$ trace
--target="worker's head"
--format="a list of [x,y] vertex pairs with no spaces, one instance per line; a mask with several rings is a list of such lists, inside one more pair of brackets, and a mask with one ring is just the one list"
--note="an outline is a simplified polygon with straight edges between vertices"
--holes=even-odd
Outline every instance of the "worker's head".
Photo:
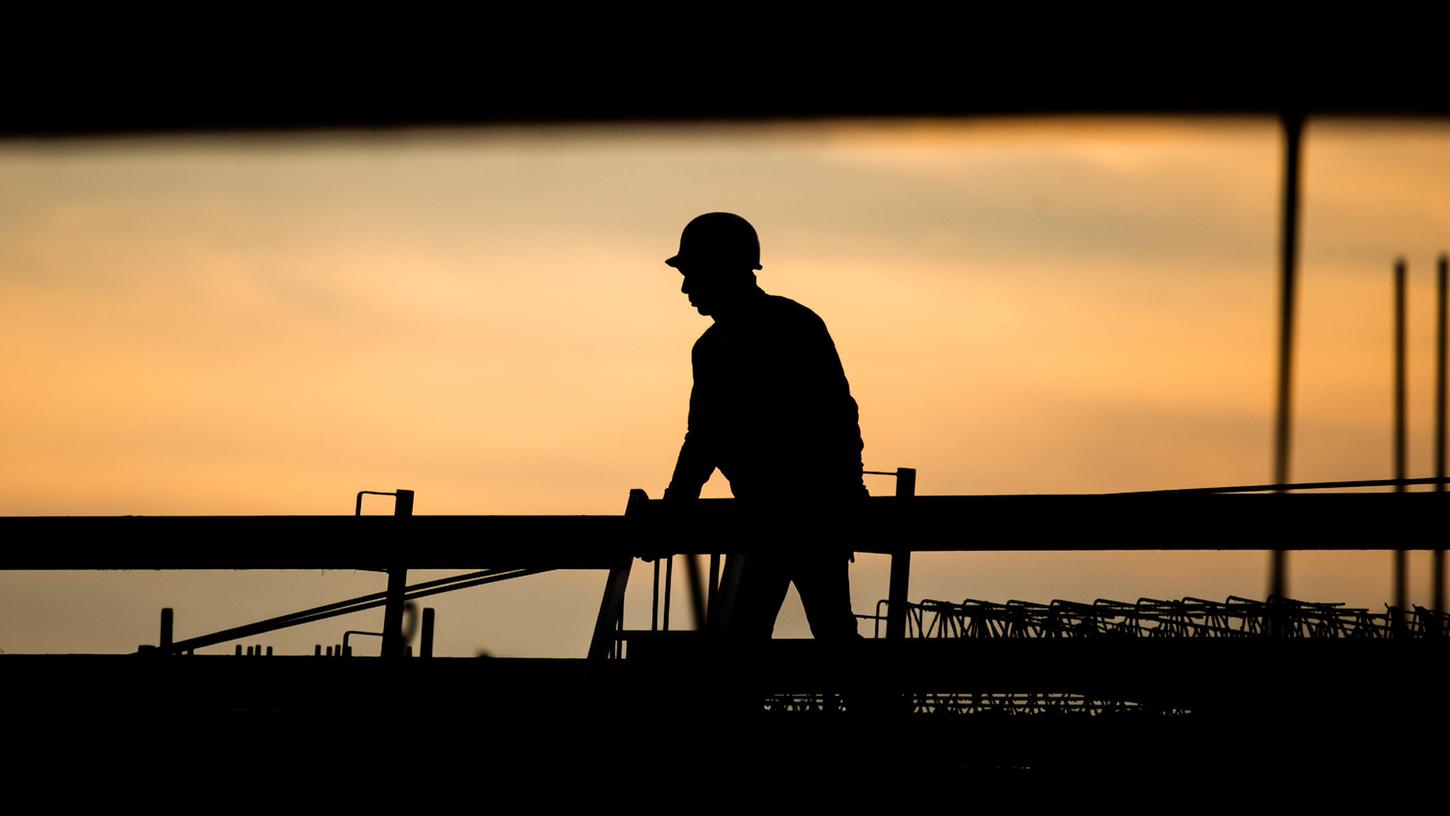
[[714,212],[697,216],[683,229],[678,253],[664,262],[680,271],[684,278],[681,289],[701,314],[717,316],[722,308],[728,310],[732,303],[755,287],[755,270],[761,269],[759,240],[753,227],[743,218],[732,213]]

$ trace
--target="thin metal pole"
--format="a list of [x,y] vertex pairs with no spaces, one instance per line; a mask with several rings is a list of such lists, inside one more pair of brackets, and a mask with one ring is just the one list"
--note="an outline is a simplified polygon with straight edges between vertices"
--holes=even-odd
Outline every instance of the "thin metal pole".
[[[899,542],[891,557],[888,596],[887,638],[895,640],[904,639],[906,632],[906,606],[908,602],[911,554],[910,542]],[[907,503],[915,496],[916,472],[915,468],[897,468],[896,497],[904,512]]]
[[171,648],[173,642],[174,620],[174,610],[171,608],[163,608],[161,611],[160,624],[160,632],[158,648],[161,654],[168,654]]
[[671,599],[674,565],[674,556],[670,555],[667,560],[665,574],[664,602],[663,607],[663,631],[669,631],[670,627],[670,619]]
[[1099,494],[1093,495],[1114,496],[1188,495],[1207,494],[1256,493],[1268,492],[1283,493],[1288,491],[1386,487],[1441,484],[1450,480],[1432,477],[1423,478],[1358,480],[1294,483],[1161,489]]
[[660,581],[660,561],[657,557],[653,563],[652,601],[651,612],[651,631],[659,631]]
[[[1298,111],[1285,111],[1281,118],[1285,144],[1281,232],[1281,257],[1278,373],[1274,451],[1274,482],[1280,484],[1289,483],[1291,440],[1291,393],[1299,215],[1300,160],[1304,114]],[[1287,591],[1285,551],[1275,549],[1271,555],[1269,594],[1283,597]]]
[[717,591],[719,587],[721,563],[721,558],[719,553],[710,553],[709,570],[707,589],[707,594],[706,603],[707,609],[713,608],[714,600]]
[[[228,641],[385,606],[388,593],[381,592],[357,597],[187,639],[173,644],[173,651],[190,650]],[[488,570],[423,582],[405,588],[405,601],[544,572],[546,568],[518,569]]]
[[[588,659],[592,664],[618,654],[618,643],[617,632],[621,627],[623,616],[623,606],[632,559],[624,559],[610,569],[588,654]],[[632,494],[631,502],[636,502]]]
[[435,617],[435,609],[427,606],[423,611],[421,629],[420,658],[432,658],[434,649]]
[[[1406,310],[1406,261],[1402,258],[1396,260],[1394,270],[1394,478],[1399,481],[1406,478],[1407,441]],[[1393,588],[1394,606],[1401,611],[1407,608],[1407,551],[1398,548],[1394,553],[1393,570]],[[1407,490],[1405,484],[1397,484],[1394,491],[1401,494]]]
[[685,553],[684,558],[684,566],[686,571],[692,611],[695,623],[695,629],[703,631],[706,627],[706,620],[707,612],[705,604],[706,591],[701,573],[698,555],[694,553]]
[[[1435,473],[1437,478],[1443,479],[1446,475],[1447,373],[1447,296],[1447,267],[1450,261],[1443,252],[1438,259],[1437,268],[1436,404]],[[1432,556],[1432,606],[1437,613],[1445,613],[1445,562],[1443,549],[1435,549]],[[1446,487],[1442,481],[1435,485],[1435,492],[1444,494]]]
[[[407,576],[407,568],[390,567],[388,571],[387,594],[384,611],[382,658],[395,659],[404,657],[404,648],[402,628]],[[414,498],[414,491],[401,489],[396,492],[395,516],[404,517],[411,516],[413,512]]]

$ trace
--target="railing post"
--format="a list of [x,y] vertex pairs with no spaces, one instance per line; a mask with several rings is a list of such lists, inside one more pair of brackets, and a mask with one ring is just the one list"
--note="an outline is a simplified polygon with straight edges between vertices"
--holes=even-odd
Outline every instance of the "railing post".
[[433,654],[433,649],[435,618],[435,608],[423,608],[420,648],[419,655],[423,658],[431,658]]
[[659,626],[660,578],[661,568],[660,562],[657,557],[653,562],[652,602],[651,609],[651,631],[659,631]]
[[706,609],[714,609],[715,596],[720,587],[721,577],[721,553],[711,553],[709,560],[709,573],[707,577]]
[[[896,640],[905,638],[911,555],[911,542],[903,537],[897,537],[894,542],[894,549],[891,559],[888,600],[887,638]],[[915,496],[916,470],[912,468],[898,468],[896,472],[896,497],[898,501],[898,513],[904,513],[908,509],[910,500]]]
[[[588,654],[589,661],[596,663],[607,659],[616,652],[616,634],[622,618],[625,593],[633,558],[625,555],[620,562],[611,567],[606,583]],[[648,496],[642,489],[630,489],[625,517],[637,519],[647,506]]]
[[[386,659],[402,658],[405,653],[403,639],[403,619],[407,573],[406,567],[396,566],[389,566],[384,617],[382,655]],[[411,517],[413,512],[414,491],[401,489],[396,492],[395,517]]]
[[159,653],[164,655],[169,653],[172,647],[173,639],[174,609],[164,607],[161,611],[160,624],[160,630],[158,646]]

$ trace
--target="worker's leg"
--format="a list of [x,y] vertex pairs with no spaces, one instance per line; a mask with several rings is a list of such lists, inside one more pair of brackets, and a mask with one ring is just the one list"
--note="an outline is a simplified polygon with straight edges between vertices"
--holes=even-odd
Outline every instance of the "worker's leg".
[[821,641],[845,641],[859,638],[856,619],[852,611],[849,584],[849,560],[846,552],[832,553],[797,557],[792,575],[803,604],[813,636]]
[[749,555],[739,573],[739,580],[727,627],[728,637],[743,642],[768,641],[772,636],[776,618],[789,588],[791,577],[786,565],[778,555],[765,552],[756,552]]

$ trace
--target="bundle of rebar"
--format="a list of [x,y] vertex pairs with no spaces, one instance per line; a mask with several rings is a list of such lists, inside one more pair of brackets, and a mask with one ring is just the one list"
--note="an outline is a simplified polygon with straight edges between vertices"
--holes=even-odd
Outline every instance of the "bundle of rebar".
[[[1424,638],[1450,635],[1450,615],[1415,605],[1409,610],[1387,605],[1383,614],[1339,603],[1309,602],[1272,596],[1262,601],[1230,595],[1224,602],[1188,597],[1178,600],[1143,598],[1131,603],[1100,598],[1091,604],[1062,600],[1042,604],[1016,600],[1000,603],[971,599],[955,602],[928,599],[908,604],[906,615],[909,638],[1248,638],[1257,637],[1337,639]],[[887,601],[877,604],[875,637],[881,637]]]

